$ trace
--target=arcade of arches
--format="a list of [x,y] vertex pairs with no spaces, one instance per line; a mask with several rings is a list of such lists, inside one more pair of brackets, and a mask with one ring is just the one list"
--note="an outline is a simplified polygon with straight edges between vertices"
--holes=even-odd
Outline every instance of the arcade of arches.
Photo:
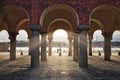
[[[72,56],[72,40],[73,42],[73,59],[74,61],[78,61],[80,67],[87,67],[88,65],[88,53],[91,57],[92,55],[92,45],[93,33],[97,30],[101,30],[104,37],[104,59],[109,61],[110,60],[111,50],[111,43],[112,35],[115,30],[120,30],[120,7],[115,5],[110,5],[106,3],[106,5],[99,5],[97,4],[88,13],[86,12],[87,8],[84,7],[86,6],[80,8],[80,4],[76,6],[75,7],[73,3],[74,1],[69,4],[67,4],[67,2],[64,4],[57,2],[53,5],[46,2],[46,4],[50,5],[46,7],[41,7],[42,3],[39,2],[39,0],[30,0],[29,5],[28,5],[24,3],[28,3],[24,1],[20,3],[20,0],[15,0],[14,4],[12,1],[6,0],[6,2],[2,1],[0,8],[0,30],[7,30],[9,34],[10,44],[10,60],[15,60],[16,58],[16,37],[18,33],[19,30],[21,29],[25,30],[28,34],[29,44],[29,53],[31,57],[31,67],[36,67],[40,65],[39,54],[41,54],[41,61],[45,61],[47,57],[46,52],[46,37],[48,34],[49,46],[49,52],[48,50],[49,56],[53,55],[51,50],[52,46],[52,41],[53,37],[52,36],[54,31],[58,29],[63,29],[67,32],[68,36],[69,44],[69,56]],[[89,49],[87,52],[87,36],[88,34],[89,45]],[[39,44],[37,43],[41,43],[41,51],[39,51]],[[41,35],[41,42],[39,42],[39,35]],[[81,11],[81,8],[83,9],[80,13],[79,8]],[[45,3],[44,0],[43,3]],[[82,1],[77,1],[80,2]]]

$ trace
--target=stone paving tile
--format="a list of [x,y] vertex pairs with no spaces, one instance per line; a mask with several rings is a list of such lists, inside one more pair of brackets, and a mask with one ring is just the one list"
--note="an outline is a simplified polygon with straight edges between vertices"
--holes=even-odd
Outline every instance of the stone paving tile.
[[0,57],[3,57],[1,58],[0,59],[0,80],[120,80],[120,56],[112,56],[112,61],[105,61],[103,60],[103,56],[95,56],[97,55],[90,57],[92,56],[87,57],[89,58],[88,63],[89,61],[88,69],[83,69],[79,67],[77,62],[72,61],[72,57],[66,56],[60,56],[62,57],[56,56],[48,56],[48,60],[40,63],[41,64],[40,67],[36,68],[37,69],[30,68],[30,56],[26,55],[20,56],[18,54],[16,61],[12,61],[8,60],[8,55],[1,55],[0,53]]

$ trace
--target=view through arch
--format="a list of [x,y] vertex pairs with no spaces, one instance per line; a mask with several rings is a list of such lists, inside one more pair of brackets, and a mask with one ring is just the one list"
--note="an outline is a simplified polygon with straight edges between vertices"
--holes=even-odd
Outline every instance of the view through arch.
[[28,43],[29,43],[28,39],[28,35],[26,31],[24,30],[19,30],[19,33],[16,38],[17,42],[16,43],[16,49],[17,53],[19,53],[23,52],[24,55],[28,55],[28,49],[29,51]]
[[103,48],[104,44],[103,46],[104,42],[104,38],[102,34],[102,31],[100,30],[96,30],[93,35],[93,39],[92,42],[93,46],[92,49],[93,53],[97,53],[96,52],[98,53],[99,51],[103,53]]
[[53,55],[59,55],[60,51],[62,56],[64,55],[68,55],[68,34],[65,30],[61,29],[57,29],[53,34],[53,48],[52,49]]
[[9,36],[8,32],[6,30],[2,30],[1,32],[0,30],[0,52],[8,52],[9,48],[9,42],[10,44]]
[[120,50],[120,31],[119,30],[115,30],[117,31],[114,31],[112,35],[111,46],[112,55],[118,55],[118,54]]

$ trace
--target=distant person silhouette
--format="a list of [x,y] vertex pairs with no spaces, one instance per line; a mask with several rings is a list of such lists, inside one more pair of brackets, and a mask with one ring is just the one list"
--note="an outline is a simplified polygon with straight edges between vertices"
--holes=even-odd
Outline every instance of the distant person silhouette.
[[118,56],[120,56],[120,50],[118,53]]
[[60,47],[59,52],[59,56],[62,56],[61,52],[62,50]]
[[21,55],[23,55],[23,51],[21,49],[20,53],[21,51]]
[[98,49],[98,56],[101,56],[101,53]]

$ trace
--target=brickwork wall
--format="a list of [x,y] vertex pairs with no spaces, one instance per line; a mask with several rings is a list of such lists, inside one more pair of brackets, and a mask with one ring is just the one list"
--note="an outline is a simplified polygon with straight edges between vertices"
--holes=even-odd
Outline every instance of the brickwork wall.
[[30,16],[32,20],[31,19],[31,23],[34,23],[35,24],[39,22],[39,19],[37,19],[41,17],[40,16],[45,9],[46,8],[49,6],[56,4],[65,4],[70,6],[73,7],[78,14],[80,19],[80,24],[88,24],[89,20],[89,16],[91,12],[95,7],[105,4],[113,5],[119,8],[120,8],[120,0],[0,0],[0,7],[11,4],[16,4],[21,6],[25,8],[31,16]]

